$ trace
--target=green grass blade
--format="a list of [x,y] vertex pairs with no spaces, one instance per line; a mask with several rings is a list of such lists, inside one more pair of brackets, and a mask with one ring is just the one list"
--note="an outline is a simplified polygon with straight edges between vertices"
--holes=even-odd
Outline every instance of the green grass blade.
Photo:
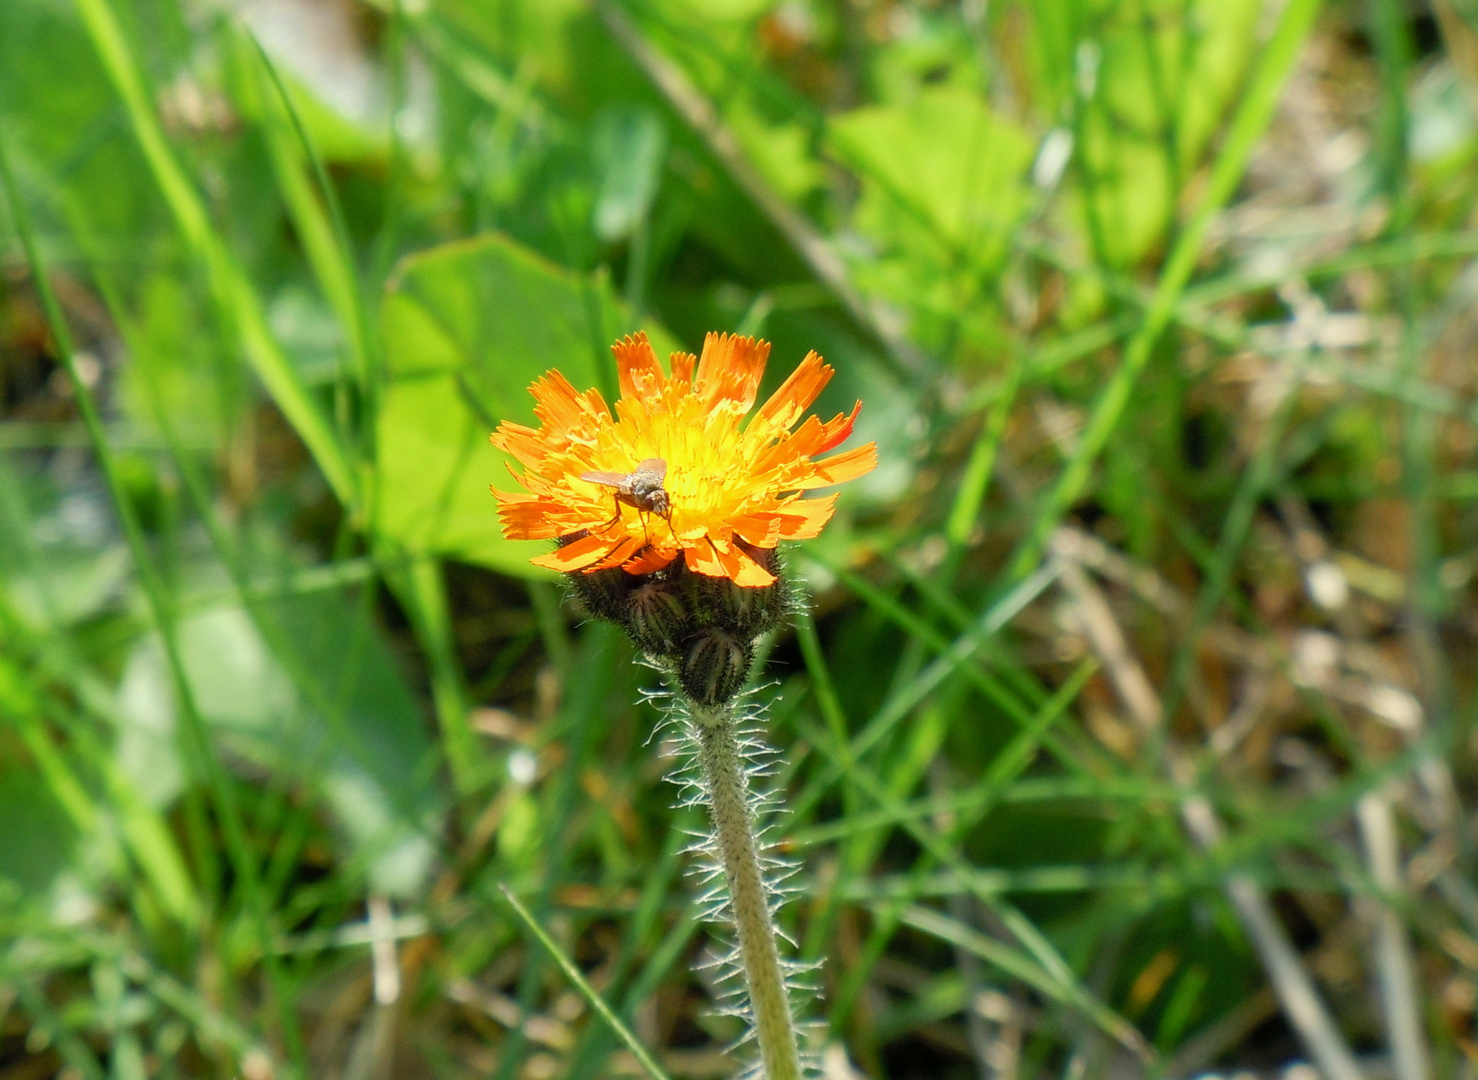
[[501,885],[500,891],[526,928],[545,949],[601,1019],[632,1053],[651,1080],[669,1080],[668,1075],[586,979],[570,958],[565,954],[526,908],[506,885]]
[[274,939],[271,914],[260,892],[258,870],[244,831],[241,816],[230,782],[212,748],[203,718],[199,714],[180,650],[174,612],[165,585],[151,559],[141,525],[106,438],[90,388],[79,373],[67,325],[31,231],[29,215],[14,180],[6,147],[0,142],[0,182],[5,188],[15,228],[21,239],[45,316],[108,488],[125,533],[163,645],[179,710],[186,758],[194,764],[205,781],[226,838],[229,857],[239,880],[261,949],[283,1037],[290,1056],[301,1071],[307,1065],[291,993],[273,951]]
[[[1056,991],[1127,1048],[1148,1062],[1154,1060],[1154,1052],[1142,1036],[1087,989],[1053,946],[1035,925],[982,880],[976,868],[968,864],[958,850],[936,829],[900,815],[905,831],[933,858],[956,874],[974,896],[998,916],[1031,956],[1033,962],[1055,983]],[[901,801],[869,766],[854,757],[848,761],[852,778],[869,797],[891,813],[900,814]],[[824,733],[814,729],[813,735],[831,756],[839,753]],[[1059,702],[1056,708],[1061,709],[1066,702]]]
[[952,573],[976,523],[983,504],[999,447],[1016,398],[1026,363],[1020,351],[1013,356],[981,431],[974,444],[945,525],[945,535],[951,549],[948,565]]
[[307,187],[297,160],[281,130],[276,110],[268,103],[265,131],[272,150],[280,187],[288,202],[306,254],[325,294],[348,337],[355,373],[362,388],[369,393],[379,373],[373,353],[378,341],[355,267],[352,243],[341,205],[322,158],[299,113],[276,65],[256,37],[245,31],[254,56],[267,77],[296,138],[297,145],[309,163],[317,189],[317,199]]
[[393,575],[388,579],[411,613],[418,639],[430,660],[433,700],[456,790],[464,796],[486,781],[488,762],[471,724],[469,709],[459,663],[456,657],[454,632],[440,563],[429,556],[413,561],[406,575]]
[[261,302],[244,271],[214,229],[202,199],[178,163],[155,114],[138,65],[109,0],[76,0],[77,9],[107,72],[122,99],[127,117],[161,192],[188,247],[205,268],[216,303],[234,327],[244,353],[279,409],[303,440],[335,494],[346,507],[355,508],[359,501],[356,477],[337,434],[269,328]]
[[41,1034],[55,1043],[67,1065],[85,1080],[104,1080],[105,1073],[93,1052],[86,1042],[68,1029],[43,992],[35,987],[29,980],[21,980],[16,986],[16,993]]
[[1320,7],[1320,0],[1290,0],[1281,12],[1214,165],[1203,201],[1169,253],[1142,326],[1126,347],[1124,358],[1093,410],[1073,457],[1036,513],[1034,526],[1012,561],[1009,576],[1013,581],[1024,577],[1036,567],[1054,529],[1087,486],[1093,466],[1120,421],[1141,373],[1150,361],[1156,343],[1169,324],[1193,272],[1212,221],[1237,188],[1259,140],[1277,108],[1285,82],[1290,75]]

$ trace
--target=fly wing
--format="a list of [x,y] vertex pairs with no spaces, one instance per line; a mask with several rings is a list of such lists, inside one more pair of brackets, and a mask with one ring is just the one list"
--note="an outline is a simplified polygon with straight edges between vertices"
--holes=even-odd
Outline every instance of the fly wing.
[[612,487],[620,488],[627,484],[627,474],[607,471],[589,471],[581,474],[580,479]]
[[667,467],[666,459],[658,458],[649,458],[640,462],[636,471],[650,477],[659,483],[665,478]]

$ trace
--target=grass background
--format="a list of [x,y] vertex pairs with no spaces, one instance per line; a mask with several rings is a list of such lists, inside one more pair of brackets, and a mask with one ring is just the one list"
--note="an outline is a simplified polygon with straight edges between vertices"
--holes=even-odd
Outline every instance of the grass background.
[[[1478,18],[1467,1],[893,0],[5,0],[0,13],[0,940],[0,1077],[569,1077],[730,1075],[735,1022],[713,1016],[687,855],[695,811],[675,810],[647,672],[615,631],[587,622],[498,530],[487,483],[509,484],[486,432],[532,415],[525,385],[548,367],[612,391],[611,340],[642,326],[664,352],[730,329],[774,342],[770,388],[812,347],[838,368],[821,413],[865,400],[858,438],[878,440],[883,466],[847,491],[826,535],[790,553],[811,611],[767,645],[785,851],[802,867],[783,921],[816,974],[826,1078],[1193,1076],[1212,1068],[1406,1079],[1474,1076],[1478,912],[1473,835],[1478,458]],[[611,1006],[615,1024],[595,1014],[573,970]]]

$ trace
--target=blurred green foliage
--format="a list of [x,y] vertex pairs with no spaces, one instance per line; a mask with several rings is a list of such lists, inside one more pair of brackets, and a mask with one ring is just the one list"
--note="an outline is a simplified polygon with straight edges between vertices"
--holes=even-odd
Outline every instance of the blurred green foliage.
[[[1270,1069],[1312,1052],[1278,1002],[1229,880],[1263,890],[1348,1041],[1406,1080],[1422,1080],[1394,1015],[1373,912],[1395,911],[1418,969],[1419,1042],[1438,1076],[1472,1076],[1478,897],[1471,883],[1478,462],[1474,461],[1478,40],[1463,7],[1228,0],[255,0],[8,0],[0,5],[0,145],[13,180],[0,209],[0,1076],[606,1077],[639,1071],[498,895],[508,885],[672,1076],[726,1074],[737,1021],[712,1014],[685,848],[693,811],[672,808],[649,672],[500,536],[488,485],[513,486],[488,431],[533,416],[526,385],[549,368],[615,397],[610,342],[643,327],[663,354],[728,329],[774,342],[770,389],[813,347],[838,369],[818,412],[865,404],[856,439],[879,442],[882,467],[846,492],[827,535],[790,554],[812,610],[768,645],[787,850],[802,866],[784,921],[818,971],[820,1037],[869,1077],[1192,1075],[1218,1064]],[[1395,807],[1406,877],[1383,882],[1353,812],[1371,798]],[[1228,833],[1209,846],[1182,827],[1182,808],[1202,799]],[[46,282],[75,346],[49,322]]]

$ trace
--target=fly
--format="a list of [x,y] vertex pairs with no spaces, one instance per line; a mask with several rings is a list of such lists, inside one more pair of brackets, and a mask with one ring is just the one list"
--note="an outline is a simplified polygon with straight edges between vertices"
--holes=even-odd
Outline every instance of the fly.
[[599,528],[604,529],[619,521],[621,503],[631,506],[641,514],[654,514],[666,520],[671,528],[671,509],[669,497],[663,485],[667,469],[667,462],[661,458],[649,458],[640,462],[632,472],[592,471],[581,474],[581,479],[614,489],[615,515]]

